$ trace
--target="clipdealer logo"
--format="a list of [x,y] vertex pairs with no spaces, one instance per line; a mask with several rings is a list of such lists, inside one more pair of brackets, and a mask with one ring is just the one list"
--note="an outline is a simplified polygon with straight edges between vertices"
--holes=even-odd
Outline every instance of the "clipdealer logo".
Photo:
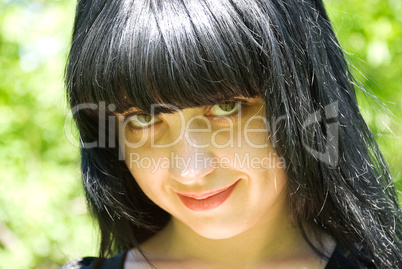
[[213,157],[207,154],[198,151],[190,156],[182,156],[171,152],[169,156],[157,157],[150,157],[142,156],[137,153],[133,152],[129,154],[129,160],[126,162],[130,169],[152,169],[151,173],[155,173],[158,169],[176,169],[186,172],[186,171],[190,172],[193,170],[201,170],[209,168],[217,169],[218,168],[223,168],[225,169],[230,168],[238,170],[247,169],[266,170],[278,168],[285,168],[286,166],[285,161],[275,153],[269,152],[265,157],[253,156],[249,153],[241,154],[236,152],[232,158],[226,157]]
[[[269,122],[265,116],[255,115],[247,119],[245,123],[241,123],[242,118],[240,109],[236,121],[244,128],[234,128],[234,124],[230,118],[227,119],[227,126],[213,131],[210,122],[206,117],[198,116],[192,118],[186,122],[183,113],[178,107],[167,104],[162,105],[173,110],[178,114],[181,124],[180,135],[173,141],[167,144],[157,144],[152,134],[154,126],[150,126],[151,136],[144,135],[134,143],[129,141],[125,135],[125,132],[119,132],[116,130],[123,130],[129,122],[121,116],[116,116],[115,112],[116,106],[112,104],[106,105],[104,101],[98,104],[90,103],[79,104],[71,109],[71,114],[66,116],[65,125],[65,135],[68,141],[75,146],[83,148],[112,148],[119,147],[120,160],[125,160],[125,148],[140,148],[146,143],[150,141],[152,148],[169,148],[184,139],[194,148],[207,148],[211,146],[219,149],[230,148],[242,148],[243,139],[248,146],[255,149],[266,148],[270,146],[270,142],[268,138],[263,143],[257,144],[253,143],[250,134],[263,133],[268,137],[277,131],[277,125],[282,121],[286,121],[288,117],[284,116],[274,119]],[[302,137],[302,144],[305,150],[318,160],[336,168],[339,160],[339,150],[338,146],[339,134],[339,122],[338,118],[339,112],[338,101],[336,101],[308,115],[306,119],[302,122],[302,127],[304,134]],[[78,134],[74,134],[74,130],[72,116],[81,110],[91,110],[98,113],[98,139],[91,141],[83,141]],[[191,138],[192,133],[211,133],[209,143],[199,144],[195,143]],[[206,128],[200,129],[189,127],[194,120],[204,121]],[[227,132],[228,139],[223,143],[218,143],[216,137],[223,132]],[[321,142],[325,142],[325,144],[314,144],[310,135],[313,131],[313,136],[318,135]],[[325,126],[325,133],[316,133],[316,130],[321,130],[321,127],[317,128],[320,124]],[[157,107],[162,106],[161,104],[154,104],[151,108],[151,116]],[[250,123],[260,122],[259,128],[251,128]],[[275,146],[276,141],[271,142]]]

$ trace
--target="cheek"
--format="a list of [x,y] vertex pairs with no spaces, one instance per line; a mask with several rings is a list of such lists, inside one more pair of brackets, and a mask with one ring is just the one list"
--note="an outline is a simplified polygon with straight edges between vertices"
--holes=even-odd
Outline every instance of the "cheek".
[[[153,148],[150,137],[149,133],[144,131],[145,132],[131,131],[130,126],[124,126],[121,130],[119,137],[119,145],[125,159],[125,163],[135,178],[141,178],[145,177],[152,178],[152,174],[158,173],[157,169],[157,165],[162,166],[166,163],[165,159],[158,155],[158,151]],[[151,132],[152,130],[148,131]]]
[[285,167],[281,160],[272,146],[270,142],[268,133],[265,128],[257,128],[261,125],[256,126],[249,126],[249,129],[242,129],[236,128],[233,133],[226,132],[222,132],[217,135],[215,141],[222,142],[217,146],[219,146],[230,138],[233,143],[229,146],[213,149],[215,155],[224,163],[223,167],[226,167],[237,170],[242,170],[244,169],[249,170],[253,169],[260,170],[264,170],[278,168],[283,168]]
[[165,164],[161,162],[166,159],[165,158],[157,156],[150,151],[139,150],[135,152],[130,152],[127,148],[126,160],[126,164],[135,180],[146,196],[161,208],[167,211],[170,202],[167,198],[169,193],[166,183],[169,176],[168,167],[165,168]]
[[169,167],[170,161],[167,156],[158,155],[158,152],[155,150],[144,148],[133,150],[126,146],[125,151],[125,162],[131,173],[137,181],[147,180],[149,182],[155,182],[164,178],[169,171]]
[[269,134],[267,125],[267,121],[266,117],[262,114],[258,114],[250,118],[243,124],[242,129],[242,136],[245,143],[250,147],[254,149],[259,149],[266,148],[270,146],[269,139]]
[[120,147],[124,156],[126,165],[142,190],[148,195],[161,188],[161,183],[166,176],[169,165],[169,159],[165,156],[160,155],[160,153],[157,149],[153,149],[149,142],[150,140],[148,136],[144,134],[142,135],[138,135],[131,132],[127,126],[124,133],[125,137],[120,136]]

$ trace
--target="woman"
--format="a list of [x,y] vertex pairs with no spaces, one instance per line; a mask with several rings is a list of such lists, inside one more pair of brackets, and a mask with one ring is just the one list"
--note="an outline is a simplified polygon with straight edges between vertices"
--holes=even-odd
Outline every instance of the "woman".
[[321,0],[258,1],[246,0],[129,1],[82,1],[78,3],[72,43],[66,74],[68,96],[81,137],[82,175],[89,208],[99,224],[101,233],[100,258],[88,258],[68,264],[66,268],[252,268],[402,268],[401,241],[401,214],[391,177],[375,142],[358,109],[351,76]]

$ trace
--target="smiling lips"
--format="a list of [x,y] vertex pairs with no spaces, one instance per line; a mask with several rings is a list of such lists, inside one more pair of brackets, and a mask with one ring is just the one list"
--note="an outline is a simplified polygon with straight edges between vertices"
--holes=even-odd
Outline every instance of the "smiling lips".
[[237,182],[228,187],[211,192],[198,194],[193,194],[177,193],[177,194],[184,205],[191,210],[196,211],[202,211],[212,209],[217,207],[224,203],[231,194],[237,183]]

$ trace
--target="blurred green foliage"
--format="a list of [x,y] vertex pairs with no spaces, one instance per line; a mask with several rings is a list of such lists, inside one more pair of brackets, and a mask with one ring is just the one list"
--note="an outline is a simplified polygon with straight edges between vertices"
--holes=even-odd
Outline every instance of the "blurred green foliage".
[[79,164],[78,155],[78,148],[70,144],[66,139],[64,131],[65,114],[67,110],[62,81],[66,56],[69,45],[70,35],[74,13],[74,1],[22,1],[0,1],[0,155],[0,268],[57,268],[70,258],[84,255],[95,255],[96,240],[91,221],[87,213],[78,171]]
[[[0,268],[57,268],[70,259],[82,256],[96,255],[96,232],[86,210],[79,174],[78,148],[72,143],[74,137],[63,91],[62,79],[74,13],[74,1],[68,0],[51,1],[39,0],[3,0],[0,4],[0,209]],[[402,190],[400,166],[402,162],[402,121],[400,117],[402,106],[402,0],[327,0],[326,4],[340,41],[348,55],[355,74],[364,87],[374,93],[386,106],[382,108],[364,94],[358,94],[363,114],[374,133],[397,181],[398,189]]]
[[[402,154],[402,72],[402,0],[351,0],[347,1],[341,0],[326,0],[326,6],[340,42],[346,52],[352,71],[359,82],[369,93],[373,94],[378,98],[370,98],[358,90],[359,103],[364,117],[375,137],[395,179],[397,188],[402,191],[402,176],[401,172]],[[383,106],[378,105],[374,99],[379,99]],[[402,196],[399,192],[399,199],[402,203]]]

